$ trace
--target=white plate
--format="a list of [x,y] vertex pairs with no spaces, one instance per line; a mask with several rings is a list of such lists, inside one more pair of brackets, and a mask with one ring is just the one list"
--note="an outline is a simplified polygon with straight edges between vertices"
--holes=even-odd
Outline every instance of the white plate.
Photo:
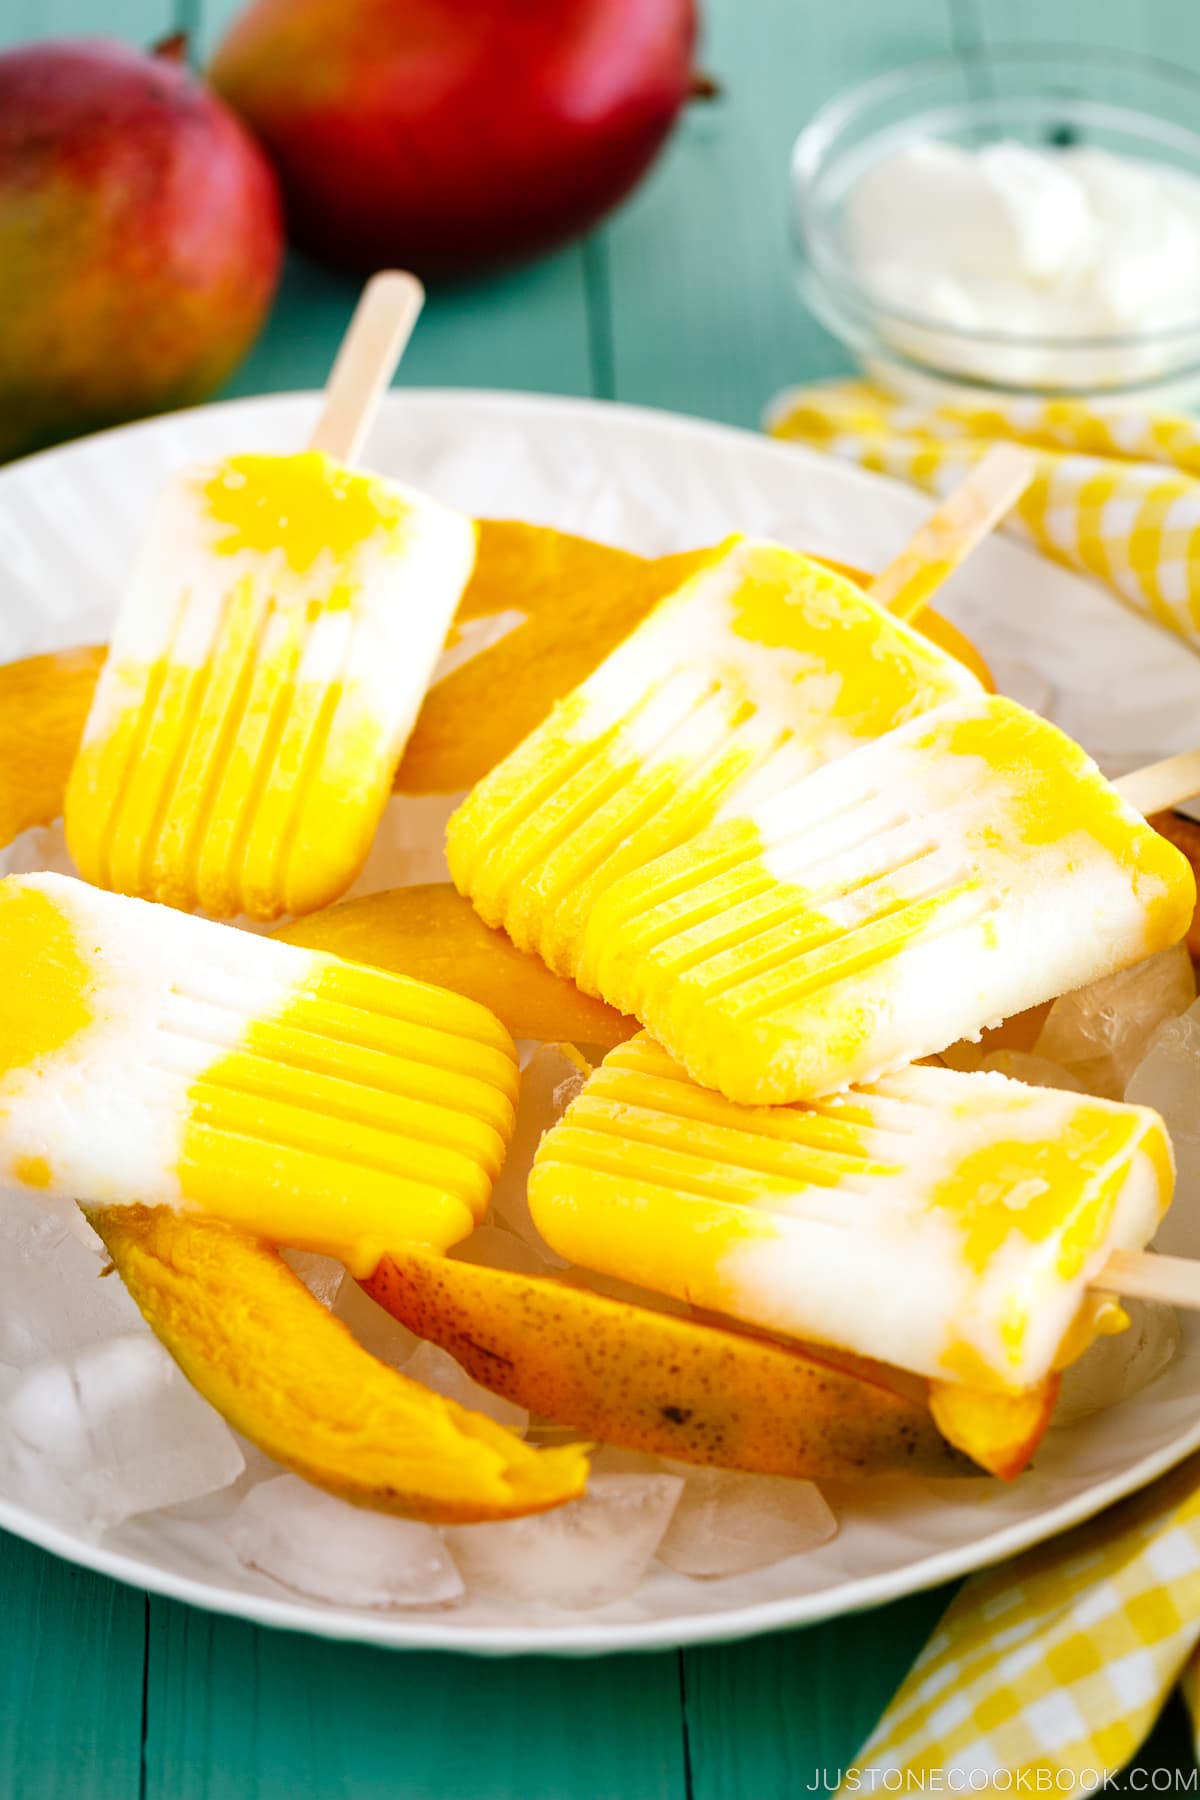
[[[630,1601],[584,1614],[471,1603],[451,1612],[380,1613],[306,1602],[236,1564],[219,1530],[228,1499],[143,1516],[98,1542],[35,1514],[0,1489],[0,1525],[80,1564],[160,1593],[269,1624],[391,1646],[452,1648],[483,1653],[589,1653],[725,1640],[867,1607],[980,1567],[1058,1532],[1137,1488],[1200,1446],[1200,1321],[1189,1318],[1176,1362],[1150,1390],[1103,1417],[1049,1438],[1033,1471],[1008,1488],[988,1480],[930,1483],[899,1479],[867,1484],[836,1499],[843,1528],[830,1546],[757,1574],[702,1584],[657,1568]],[[479,514],[526,517],[652,553],[685,548],[743,527],[871,567],[883,562],[918,521],[924,503],[906,490],[804,451],[723,427],[613,405],[496,394],[403,391],[390,395],[365,460]],[[291,448],[303,440],[316,400],[298,395],[228,403],[145,423],[39,456],[0,473],[0,660],[104,637],[149,505],[168,467],[232,447]],[[1015,543],[988,543],[947,590],[946,608],[991,658],[1004,682],[1067,727],[1112,768],[1190,745],[1200,708],[1200,660],[1090,584],[1057,570]]]

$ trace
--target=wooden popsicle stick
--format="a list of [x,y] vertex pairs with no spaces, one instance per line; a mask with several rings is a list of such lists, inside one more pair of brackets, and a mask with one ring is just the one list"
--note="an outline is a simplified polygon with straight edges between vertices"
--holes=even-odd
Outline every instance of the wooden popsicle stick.
[[1151,1300],[1200,1311],[1200,1259],[1118,1250],[1112,1252],[1100,1273],[1090,1285],[1093,1289],[1126,1297]]
[[424,288],[416,276],[406,272],[388,271],[374,275],[366,285],[338,351],[326,388],[323,408],[308,442],[310,449],[321,451],[345,463],[354,463],[379,404],[406,347],[424,303]]
[[1033,455],[1014,444],[996,444],[915,533],[903,550],[873,579],[868,590],[875,601],[903,620],[914,618],[934,592],[1008,513],[1032,480],[1036,466]]
[[1121,795],[1144,815],[1168,810],[1200,793],[1200,750],[1192,750],[1158,761],[1118,779],[1113,784]]

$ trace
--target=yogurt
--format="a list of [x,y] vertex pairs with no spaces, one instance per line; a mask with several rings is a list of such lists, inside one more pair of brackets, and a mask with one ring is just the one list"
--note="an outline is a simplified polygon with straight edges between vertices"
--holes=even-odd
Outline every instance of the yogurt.
[[[858,280],[884,314],[878,326],[892,343],[923,361],[996,380],[1045,385],[1062,378],[1066,348],[1072,373],[1102,385],[1145,376],[1178,362],[1181,344],[1153,344],[1157,335],[1200,325],[1200,181],[1172,167],[1087,146],[1032,148],[1014,141],[997,141],[975,150],[927,138],[901,147],[868,167],[847,194],[844,217],[846,251]],[[1082,350],[1089,340],[1126,340]],[[936,330],[978,335],[967,342]]]

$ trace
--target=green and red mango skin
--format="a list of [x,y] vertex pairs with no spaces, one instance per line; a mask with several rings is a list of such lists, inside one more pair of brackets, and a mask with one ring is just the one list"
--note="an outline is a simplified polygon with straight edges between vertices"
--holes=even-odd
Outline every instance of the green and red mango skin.
[[82,40],[29,46],[0,55],[0,458],[8,458],[84,432],[200,401],[221,385],[248,350],[263,323],[275,290],[282,256],[282,220],[277,184],[264,155],[231,112],[169,55],[151,56],[105,40]]
[[210,72],[214,85],[243,116],[270,153],[283,183],[290,233],[298,245],[337,265],[361,271],[396,263],[428,276],[459,276],[525,259],[585,229],[626,195],[649,166],[690,92],[696,23],[694,0],[540,0],[498,5],[497,0],[253,0],[221,45]]

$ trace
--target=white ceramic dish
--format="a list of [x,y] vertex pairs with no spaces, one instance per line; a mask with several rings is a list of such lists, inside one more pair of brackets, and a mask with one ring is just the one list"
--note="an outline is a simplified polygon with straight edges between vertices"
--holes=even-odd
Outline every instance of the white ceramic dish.
[[[154,1591],[266,1624],[395,1647],[451,1648],[478,1653],[592,1653],[732,1639],[877,1604],[995,1561],[1085,1518],[1200,1448],[1200,1321],[1188,1320],[1176,1362],[1145,1394],[1100,1418],[1049,1438],[1035,1470],[1008,1488],[990,1481],[873,1483],[835,1497],[843,1529],[823,1550],[755,1574],[702,1584],[657,1568],[631,1600],[585,1614],[471,1603],[452,1611],[380,1613],[308,1602],[237,1565],[220,1532],[227,1498],[143,1516],[97,1541],[34,1513],[0,1488],[0,1525],[79,1564]],[[391,395],[365,459],[480,514],[527,517],[653,553],[690,546],[741,526],[870,567],[882,563],[917,522],[924,503],[906,490],[789,446],[694,421],[599,403],[442,391]],[[316,399],[300,395],[236,402],[145,423],[34,458],[0,473],[0,660],[104,637],[148,506],[167,468],[228,447],[288,448],[302,442]],[[1058,571],[1013,542],[987,544],[947,592],[945,608],[990,657],[1002,682],[1061,722],[1114,769],[1189,745],[1200,708],[1200,659],[1088,583]]]

